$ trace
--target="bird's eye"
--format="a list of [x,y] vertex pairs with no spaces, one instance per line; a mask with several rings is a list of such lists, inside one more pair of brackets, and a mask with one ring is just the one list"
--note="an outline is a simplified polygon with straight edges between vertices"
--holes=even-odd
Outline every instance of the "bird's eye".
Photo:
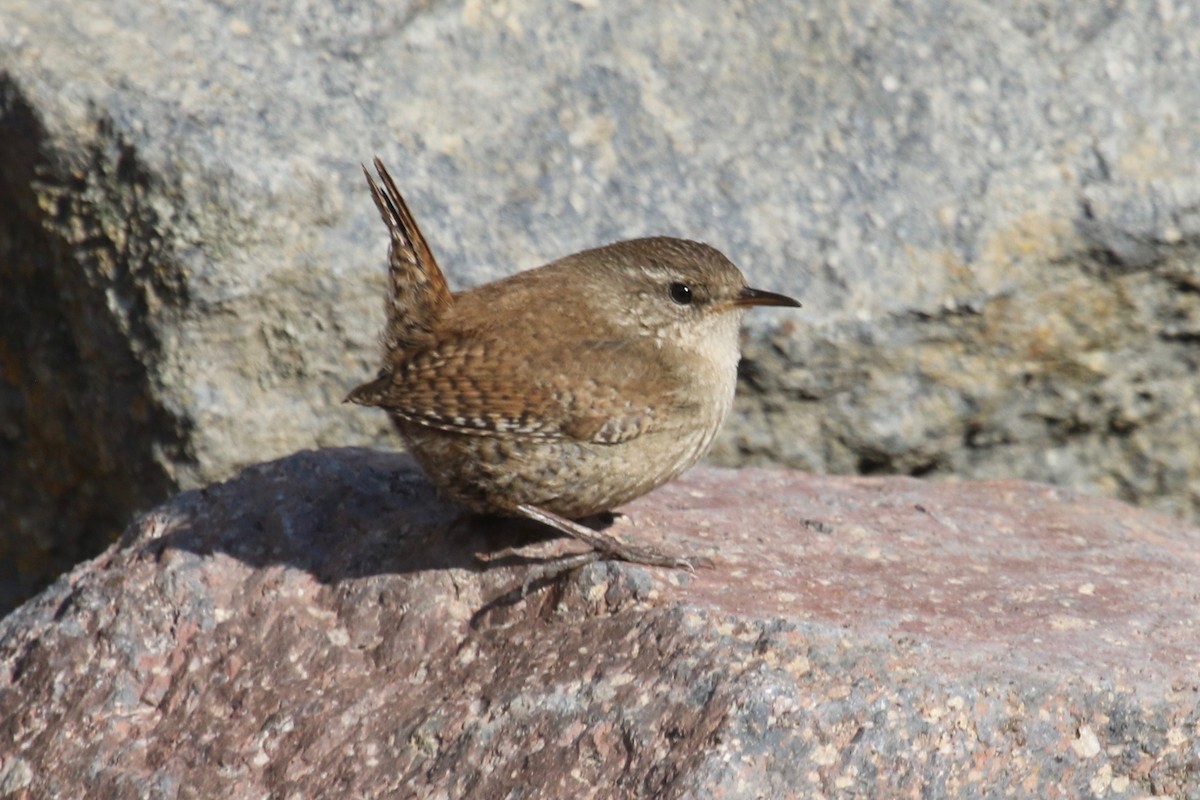
[[691,287],[686,284],[679,282],[672,282],[669,287],[670,298],[677,304],[682,305],[690,305],[693,300]]

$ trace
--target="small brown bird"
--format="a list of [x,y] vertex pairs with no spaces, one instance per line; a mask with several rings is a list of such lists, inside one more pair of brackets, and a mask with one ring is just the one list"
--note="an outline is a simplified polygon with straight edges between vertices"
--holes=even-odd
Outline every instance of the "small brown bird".
[[732,405],[739,357],[739,323],[749,306],[800,306],[789,297],[748,287],[740,270],[712,246],[665,236],[624,241],[572,255],[464,292],[453,294],[383,162],[374,160],[382,188],[364,168],[374,200],[390,232],[388,320],[383,337],[384,364],[375,379],[353,390],[346,400],[387,410],[398,431],[439,491],[477,512],[527,517],[584,541],[603,554],[638,563],[692,568],[693,561],[626,542],[573,521],[611,510],[674,478],[705,455]]

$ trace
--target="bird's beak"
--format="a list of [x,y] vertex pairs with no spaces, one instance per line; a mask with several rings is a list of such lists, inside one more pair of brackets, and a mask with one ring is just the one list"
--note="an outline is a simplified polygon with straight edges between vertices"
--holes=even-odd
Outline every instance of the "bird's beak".
[[744,307],[749,306],[769,306],[792,307],[801,307],[800,303],[792,298],[784,295],[762,290],[746,287],[740,293],[733,303],[734,306]]

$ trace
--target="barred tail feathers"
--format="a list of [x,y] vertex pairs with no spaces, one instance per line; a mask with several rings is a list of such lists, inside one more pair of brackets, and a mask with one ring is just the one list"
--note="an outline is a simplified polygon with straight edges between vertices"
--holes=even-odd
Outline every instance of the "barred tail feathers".
[[380,180],[378,184],[364,165],[363,170],[379,213],[388,228],[391,240],[388,255],[389,289],[386,305],[386,325],[382,336],[385,359],[428,339],[436,321],[452,304],[452,296],[443,274],[411,213],[382,161],[376,157],[373,162]]

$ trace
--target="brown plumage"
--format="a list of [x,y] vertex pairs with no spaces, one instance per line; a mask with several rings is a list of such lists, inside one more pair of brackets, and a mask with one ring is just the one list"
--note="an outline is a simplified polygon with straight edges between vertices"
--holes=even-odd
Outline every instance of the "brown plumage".
[[662,237],[625,241],[579,253],[462,293],[453,294],[384,166],[376,159],[383,190],[368,176],[373,195],[392,236],[389,263],[391,286],[382,368],[377,378],[353,390],[347,400],[386,409],[409,448],[441,492],[477,511],[526,516],[549,524],[616,557],[650,564],[692,566],[689,561],[619,541],[570,521],[614,508],[668,481],[702,457],[731,407],[738,359],[738,327],[743,310],[752,305],[797,306],[791,298],[748,288],[740,271],[715,249],[698,242]]
[[393,357],[397,352],[414,346],[430,338],[435,322],[451,304],[452,296],[444,277],[407,206],[381,161],[376,157],[375,165],[383,184],[383,191],[364,166],[363,170],[374,201],[389,230],[391,241],[388,256],[389,283],[390,289],[386,310],[387,323],[383,337],[385,359]]

